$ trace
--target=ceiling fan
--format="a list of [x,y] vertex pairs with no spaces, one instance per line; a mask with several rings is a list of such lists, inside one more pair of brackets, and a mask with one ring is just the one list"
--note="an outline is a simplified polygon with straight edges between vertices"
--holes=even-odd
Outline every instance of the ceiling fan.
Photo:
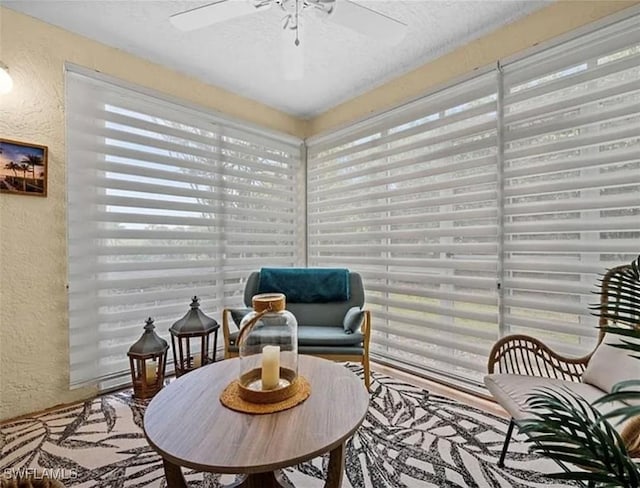
[[[300,49],[299,28],[303,12],[312,11],[330,21],[344,26],[361,34],[395,44],[404,36],[407,24],[349,0],[218,0],[218,1],[172,15],[169,20],[177,28],[184,31],[190,31],[266,10],[275,5],[283,11],[283,33],[296,37],[288,44],[297,47],[293,51],[289,49],[283,57],[289,65],[289,69],[285,69],[285,78],[297,79],[302,77],[302,54]],[[291,69],[291,59],[297,60],[295,69]]]

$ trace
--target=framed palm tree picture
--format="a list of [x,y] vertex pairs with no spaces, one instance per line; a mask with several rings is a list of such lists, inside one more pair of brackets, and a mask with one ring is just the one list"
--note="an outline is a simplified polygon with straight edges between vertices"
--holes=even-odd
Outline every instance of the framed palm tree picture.
[[48,163],[47,159],[48,147],[4,139],[0,138],[0,192],[39,196],[47,196],[47,175]]

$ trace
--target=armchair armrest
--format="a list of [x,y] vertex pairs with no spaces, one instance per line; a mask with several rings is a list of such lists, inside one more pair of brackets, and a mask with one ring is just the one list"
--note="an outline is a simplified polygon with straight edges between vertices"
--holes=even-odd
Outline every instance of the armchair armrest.
[[248,308],[224,308],[222,312],[222,327],[224,343],[224,355],[225,359],[232,357],[235,355],[230,353],[231,338],[230,323],[234,323],[238,329],[239,322],[244,316],[252,310]]
[[544,343],[532,337],[524,335],[511,335],[498,340],[492,348],[489,355],[488,366],[488,373],[505,373],[544,377],[575,381],[579,382],[592,354],[579,358],[567,358],[553,351]]
[[229,319],[231,312],[231,308],[224,308],[222,312],[222,326],[224,345],[224,355],[225,359],[229,357],[228,355],[229,351],[230,339]]

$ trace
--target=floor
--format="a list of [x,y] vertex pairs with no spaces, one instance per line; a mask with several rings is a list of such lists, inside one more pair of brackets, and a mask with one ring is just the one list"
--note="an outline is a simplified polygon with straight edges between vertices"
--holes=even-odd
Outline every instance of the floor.
[[[509,415],[495,402],[481,398],[446,385],[410,374],[390,367],[372,362],[371,369],[422,388],[433,393],[447,397],[482,410],[508,419]],[[0,421],[0,425],[12,422],[18,419],[23,418],[30,417],[37,414],[60,408],[63,405],[57,405],[39,412],[35,412]]]
[[[523,435],[514,437],[504,469],[497,466],[508,423],[492,402],[416,376],[419,372],[403,372],[391,365],[374,364],[375,379],[368,414],[357,434],[350,440],[344,488],[379,488],[461,486],[516,488],[541,487],[569,488],[565,483],[551,483],[545,475],[558,469],[552,461],[529,453],[529,444]],[[65,470],[62,477],[74,479],[68,486],[83,488],[106,486],[161,488],[165,479],[161,460],[153,453],[141,431],[145,405],[132,400],[130,388],[42,414],[33,413],[29,418],[2,426],[4,445],[0,471],[24,465],[51,466]],[[287,470],[287,476],[294,486],[318,487],[323,484],[326,457],[316,457]],[[221,480],[219,475],[187,471],[186,476],[194,486],[215,486],[232,480]],[[363,369],[359,364],[345,365],[362,378]]]
[[382,365],[374,363],[373,362],[371,366],[373,370],[404,381],[436,394],[444,396],[493,414],[506,418],[510,418],[506,411],[495,402],[481,398],[437,382],[429,380]]

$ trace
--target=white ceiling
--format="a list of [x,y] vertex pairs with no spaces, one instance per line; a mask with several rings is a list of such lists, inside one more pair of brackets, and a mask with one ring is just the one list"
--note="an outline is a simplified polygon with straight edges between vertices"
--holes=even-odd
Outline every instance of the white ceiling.
[[362,5],[399,20],[408,25],[405,37],[398,45],[390,46],[378,39],[368,37],[304,11],[301,39],[304,46],[304,76],[303,80],[287,81],[283,79],[281,65],[281,40],[282,10],[274,8],[191,32],[178,31],[168,20],[170,15],[206,4],[213,1],[158,0],[0,0],[0,4],[71,31],[123,50],[299,117],[309,118],[415,68],[453,49],[549,4],[549,0],[353,0]]

